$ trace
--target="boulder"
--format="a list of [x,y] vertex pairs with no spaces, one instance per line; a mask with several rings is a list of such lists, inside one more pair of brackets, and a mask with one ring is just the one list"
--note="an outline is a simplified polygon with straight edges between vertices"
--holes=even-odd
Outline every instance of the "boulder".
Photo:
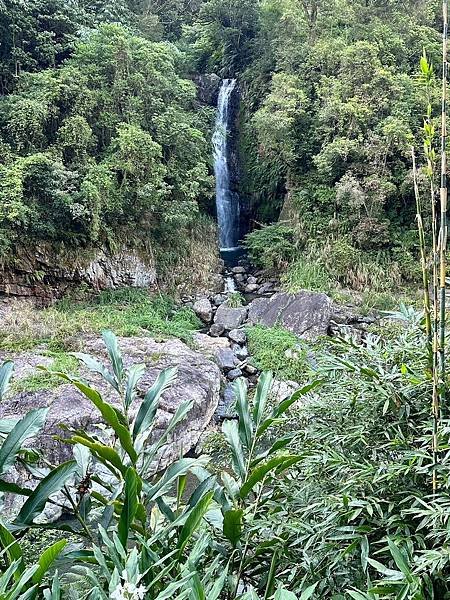
[[199,101],[203,104],[216,107],[218,99],[220,87],[223,79],[216,74],[211,73],[209,74],[202,74],[195,77],[195,82],[197,85]]
[[225,331],[225,328],[223,324],[214,323],[210,328],[209,333],[210,336],[215,337],[219,337],[223,335]]
[[227,375],[227,377],[230,381],[234,381],[243,375],[241,369],[234,369],[230,371],[229,371]]
[[[152,468],[154,472],[160,471],[194,448],[211,421],[219,403],[220,396],[221,374],[216,364],[178,340],[158,342],[150,338],[123,338],[118,341],[123,353],[126,367],[138,363],[146,364],[146,372],[138,386],[138,398],[131,407],[131,416],[136,413],[145,394],[163,369],[174,366],[178,366],[178,375],[174,385],[163,394],[156,416],[156,423],[147,443],[152,444],[163,433],[172,417],[182,402],[189,400],[193,402],[192,408],[185,419],[169,437]],[[0,419],[20,418],[33,409],[41,407],[50,407],[44,429],[34,441],[28,442],[28,446],[38,448],[48,460],[56,465],[72,458],[72,447],[54,437],[70,435],[60,428],[60,424],[70,427],[98,433],[112,440],[112,432],[106,431],[98,410],[73,385],[65,384],[53,389],[31,392],[23,392],[4,399],[0,406]],[[115,391],[96,375],[82,368],[81,376],[100,392],[105,400],[119,406],[119,400]],[[106,361],[106,352],[102,341],[97,339],[83,342],[83,351]],[[36,483],[28,472],[22,469],[13,473],[13,480],[23,486],[33,487]],[[18,497],[6,497],[5,508],[9,514],[16,512]],[[21,358],[13,355],[12,360]],[[33,360],[28,356],[28,364]]]
[[219,349],[216,356],[218,366],[225,372],[231,371],[233,369],[239,364],[239,362],[236,356],[233,351],[229,348],[225,348],[223,349]]
[[230,348],[230,341],[225,337],[212,337],[208,335],[200,333],[196,333],[194,336],[194,342],[197,350],[208,357],[216,358],[219,351],[223,349],[227,349]]
[[212,321],[213,315],[213,308],[211,302],[207,298],[203,298],[196,301],[193,306],[193,309],[196,314],[203,322],[208,324]]
[[245,274],[246,272],[246,271],[245,267],[241,266],[236,266],[232,268],[232,273],[235,274]]
[[231,341],[241,345],[245,344],[247,340],[247,336],[244,330],[242,329],[234,329],[230,331],[229,330],[228,337]]
[[249,276],[247,280],[247,283],[250,284],[257,284],[258,282],[258,281],[257,277],[251,276]]
[[249,283],[251,284],[247,284],[245,288],[245,293],[250,294],[257,292],[259,289],[259,285],[256,283]]
[[249,352],[246,346],[241,346],[238,344],[232,344],[232,349],[236,356],[240,361],[244,361],[249,356]]
[[231,330],[239,328],[245,321],[247,317],[248,313],[248,307],[242,307],[232,308],[223,303],[217,310],[214,320],[216,324],[220,324],[227,330]]
[[270,327],[279,325],[299,336],[313,340],[328,333],[333,313],[333,304],[331,300],[326,294],[307,291],[302,291],[295,294],[279,293],[269,298],[259,298],[254,300],[249,307],[248,321],[252,324],[258,324]]

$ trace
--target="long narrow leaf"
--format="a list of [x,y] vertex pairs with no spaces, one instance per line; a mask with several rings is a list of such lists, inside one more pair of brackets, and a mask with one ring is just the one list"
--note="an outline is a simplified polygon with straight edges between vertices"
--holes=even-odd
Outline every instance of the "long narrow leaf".
[[172,367],[161,372],[152,386],[147,393],[135,419],[133,430],[133,438],[136,439],[139,434],[147,429],[151,425],[157,410],[161,396],[173,383],[177,374],[177,367]]
[[11,361],[6,361],[1,364],[0,370],[0,401],[2,400],[8,389],[9,385],[14,369],[14,363]]
[[34,518],[40,514],[44,508],[50,496],[60,490],[71,476],[76,472],[77,466],[76,461],[69,461],[62,464],[48,474],[39,484],[23,505],[13,525],[17,527],[22,527],[32,524]]
[[36,435],[43,427],[48,412],[48,408],[40,408],[28,412],[24,418],[19,421],[8,435],[0,450],[0,474],[4,474],[14,463],[17,454],[26,440]]
[[43,552],[38,561],[38,570],[34,574],[32,579],[34,584],[39,584],[43,579],[59,556],[67,544],[67,540],[60,540],[51,546]]
[[234,389],[236,396],[236,409],[239,419],[239,435],[242,443],[248,450],[252,446],[253,428],[249,406],[248,402],[246,381],[242,378],[239,378],[235,384]]
[[139,501],[139,479],[138,475],[134,469],[130,467],[127,471],[125,479],[125,494],[123,506],[120,517],[118,527],[118,536],[123,547],[126,549],[129,532],[133,524],[137,512]]

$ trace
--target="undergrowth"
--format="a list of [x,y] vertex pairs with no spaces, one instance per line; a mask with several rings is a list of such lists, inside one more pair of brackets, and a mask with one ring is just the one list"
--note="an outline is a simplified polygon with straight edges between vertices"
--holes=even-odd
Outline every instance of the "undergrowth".
[[264,371],[269,370],[274,372],[277,378],[284,380],[291,380],[299,382],[304,380],[308,362],[307,349],[305,345],[296,335],[281,327],[266,327],[257,325],[248,328],[247,331],[249,350],[254,362],[255,366]]
[[175,337],[189,343],[192,338],[192,332],[200,328],[201,324],[193,311],[187,308],[177,308],[171,298],[164,296],[151,296],[147,291],[138,289],[124,289],[113,291],[103,292],[91,301],[79,302],[66,299],[49,308],[38,311],[32,307],[19,305],[6,316],[0,325],[0,349],[15,351],[26,350],[45,344],[51,351],[60,351],[71,347],[71,342],[75,336],[82,333],[97,334],[106,329],[114,329],[118,335],[126,337],[148,335],[165,337]]

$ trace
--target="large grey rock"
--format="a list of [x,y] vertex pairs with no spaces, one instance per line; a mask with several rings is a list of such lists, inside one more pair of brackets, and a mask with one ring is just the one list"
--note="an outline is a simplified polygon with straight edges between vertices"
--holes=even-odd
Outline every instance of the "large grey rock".
[[216,358],[220,350],[226,349],[230,349],[230,341],[225,337],[212,337],[208,335],[200,333],[196,333],[194,336],[194,342],[197,350],[206,356],[212,358]]
[[331,300],[326,294],[307,291],[302,291],[296,294],[280,293],[268,298],[259,298],[254,300],[249,307],[248,321],[252,324],[258,324],[270,327],[278,325],[300,336],[310,339],[314,339],[327,334],[333,314],[333,304]]
[[248,312],[248,307],[242,307],[232,308],[223,303],[217,310],[214,320],[216,324],[223,325],[226,330],[231,330],[239,328],[243,324],[247,318]]
[[208,298],[203,298],[196,301],[193,306],[193,309],[196,314],[203,322],[208,324],[212,321],[213,313],[213,308],[211,303]]
[[195,83],[197,84],[199,102],[207,105],[216,107],[220,88],[222,81],[221,77],[213,73],[207,74],[198,75],[195,79]]
[[247,336],[244,330],[242,329],[234,329],[230,331],[229,330],[228,336],[230,340],[236,343],[241,345],[245,344],[247,340]]
[[229,348],[220,349],[217,353],[217,363],[222,370],[226,372],[233,370],[239,363],[239,361],[233,351]]
[[[152,468],[155,472],[163,469],[196,446],[202,434],[212,420],[220,399],[221,374],[217,365],[201,354],[192,350],[178,340],[158,342],[150,338],[121,338],[119,344],[123,353],[126,367],[138,363],[146,364],[145,374],[138,386],[138,397],[131,407],[131,417],[136,413],[145,394],[162,370],[174,366],[178,367],[177,381],[163,395],[156,416],[156,422],[148,443],[152,443],[161,436],[178,407],[187,400],[194,403],[186,418],[169,437]],[[69,435],[60,428],[60,424],[89,432],[99,432],[111,441],[113,432],[103,431],[105,427],[98,410],[75,388],[68,383],[54,389],[35,392],[23,392],[5,399],[0,405],[0,418],[21,418],[33,408],[49,407],[46,423],[38,438],[26,445],[39,449],[50,462],[58,464],[72,458],[72,447],[54,438]],[[104,399],[116,405],[120,405],[116,392],[98,376],[84,370],[81,375],[101,393]],[[96,339],[83,342],[83,350],[105,361],[106,355],[102,341]],[[36,483],[25,470],[15,472],[15,482],[32,488]],[[27,365],[35,362],[28,353],[20,377],[30,374]],[[11,501],[16,502],[16,498],[7,498],[6,508],[10,514],[18,506],[12,506]],[[21,364],[20,357],[10,356]],[[0,360],[5,358],[0,352]]]

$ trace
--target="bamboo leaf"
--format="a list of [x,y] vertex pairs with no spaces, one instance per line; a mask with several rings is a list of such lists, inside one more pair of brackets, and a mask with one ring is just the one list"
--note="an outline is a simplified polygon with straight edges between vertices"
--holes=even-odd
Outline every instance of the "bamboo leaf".
[[297,462],[301,460],[301,456],[288,455],[290,456],[285,456],[275,457],[253,470],[248,479],[243,485],[240,490],[240,498],[245,499],[252,490],[256,484],[261,482],[270,472],[276,470],[279,472],[288,468]]

